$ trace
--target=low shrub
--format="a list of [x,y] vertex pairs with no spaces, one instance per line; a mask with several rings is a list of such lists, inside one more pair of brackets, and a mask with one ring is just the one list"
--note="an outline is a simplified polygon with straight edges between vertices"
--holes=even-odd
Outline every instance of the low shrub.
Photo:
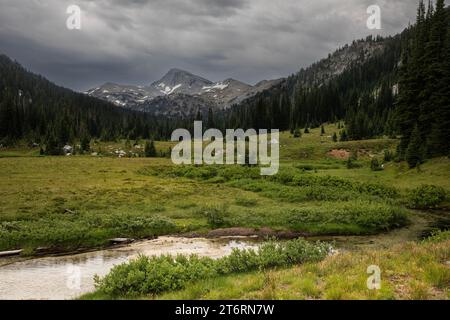
[[440,230],[433,232],[431,235],[423,240],[425,242],[436,243],[443,242],[449,240],[450,240],[450,230],[442,231],[443,230]]
[[371,160],[370,167],[372,171],[382,171],[383,169],[382,164],[377,160],[379,159],[374,158]]
[[114,267],[107,276],[101,279],[97,276],[94,278],[97,288],[104,293],[113,297],[120,296],[134,296],[148,294],[155,294],[167,291],[183,289],[188,281],[206,278],[214,274],[214,269],[210,267],[214,262],[209,258],[200,258],[194,255],[187,257],[180,255],[175,257],[167,255],[150,257],[142,256],[128,263],[124,263]]
[[331,233],[335,234],[356,233],[365,234],[380,231],[384,231],[403,226],[407,223],[407,214],[405,209],[402,209],[382,203],[359,200],[355,200],[347,203],[325,203],[321,206],[300,208],[290,210],[287,216],[288,225],[293,229],[304,231],[305,230],[320,230],[320,233]]
[[209,206],[204,206],[195,211],[200,215],[206,217],[208,225],[212,227],[213,228],[218,228],[223,227],[227,225],[227,218],[229,217],[229,213],[228,208],[226,205],[207,205]]
[[138,237],[151,236],[162,234],[166,234],[175,231],[176,227],[174,223],[164,218],[158,217],[126,217],[121,220],[121,224],[118,228],[127,235]]
[[384,162],[390,162],[395,159],[395,153],[392,151],[388,149],[385,149],[384,152]]
[[446,198],[446,194],[445,190],[441,187],[436,186],[432,185],[423,185],[417,188],[416,188],[409,193],[408,200],[408,207],[416,209],[426,209],[435,208],[439,206]]
[[174,222],[166,218],[155,216],[144,216],[127,214],[121,215],[97,215],[85,214],[74,217],[66,214],[50,214],[42,218],[33,220],[24,220],[8,222],[0,222],[0,250],[5,250],[17,248],[45,246],[56,247],[60,249],[70,249],[82,246],[98,246],[107,243],[109,238],[118,237],[127,237],[138,238],[156,236],[175,232],[177,228]]
[[350,158],[346,161],[346,165],[347,169],[354,169],[361,168],[362,166],[362,165],[351,158]]

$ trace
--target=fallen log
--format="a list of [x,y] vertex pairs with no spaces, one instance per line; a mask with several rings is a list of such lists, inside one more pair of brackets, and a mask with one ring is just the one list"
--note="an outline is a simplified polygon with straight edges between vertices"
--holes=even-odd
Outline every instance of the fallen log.
[[3,251],[0,252],[0,257],[2,257],[18,255],[24,250],[21,249],[19,250]]
[[134,239],[126,238],[112,238],[114,239],[109,239],[110,243],[113,244],[125,244],[130,243],[134,241]]

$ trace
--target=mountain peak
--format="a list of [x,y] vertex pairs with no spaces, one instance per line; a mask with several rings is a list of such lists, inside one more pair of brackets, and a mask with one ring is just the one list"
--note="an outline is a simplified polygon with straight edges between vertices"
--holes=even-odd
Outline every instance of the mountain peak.
[[212,82],[200,76],[196,75],[193,74],[187,71],[177,68],[172,68],[167,72],[165,76],[158,81],[153,84],[157,84],[163,83],[167,85],[172,86],[182,84],[182,85],[189,84],[193,82],[204,82],[207,84],[211,84]]
[[192,94],[201,90],[205,86],[211,85],[212,82],[202,77],[193,74],[187,71],[180,69],[176,68],[172,68],[159,80],[154,83],[150,86],[155,88],[165,95],[176,93]]
[[126,107],[137,110],[159,110],[158,112],[171,114],[173,110],[183,109],[183,103],[190,106],[188,109],[192,111],[208,107],[212,107],[218,109],[224,109],[249,97],[254,95],[260,91],[270,86],[254,87],[248,84],[232,78],[229,78],[219,82],[213,82],[209,80],[185,70],[178,68],[171,68],[161,79],[145,86],[121,85],[113,83],[106,83],[99,87],[87,91],[87,94],[109,101],[120,107]]

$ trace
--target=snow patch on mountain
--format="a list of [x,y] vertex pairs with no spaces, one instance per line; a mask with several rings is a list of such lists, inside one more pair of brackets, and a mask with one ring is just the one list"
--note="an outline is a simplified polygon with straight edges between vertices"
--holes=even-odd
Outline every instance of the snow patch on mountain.
[[207,92],[210,92],[215,89],[223,90],[228,87],[228,84],[225,84],[221,82],[219,82],[211,86],[205,86],[201,89],[204,90]]

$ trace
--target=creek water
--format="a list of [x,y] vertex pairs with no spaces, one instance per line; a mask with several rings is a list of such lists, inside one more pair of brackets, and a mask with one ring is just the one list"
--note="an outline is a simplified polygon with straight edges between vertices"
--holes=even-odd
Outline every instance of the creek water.
[[187,255],[192,254],[214,258],[219,258],[231,253],[233,248],[256,248],[255,238],[225,238],[215,239],[167,237],[160,237],[154,240],[141,241],[118,247],[102,250],[71,255],[46,257],[14,262],[0,267],[0,300],[45,299],[54,300],[75,298],[83,294],[94,290],[94,275],[105,276],[113,266],[130,260],[141,254],[148,256],[166,254],[183,254]]

